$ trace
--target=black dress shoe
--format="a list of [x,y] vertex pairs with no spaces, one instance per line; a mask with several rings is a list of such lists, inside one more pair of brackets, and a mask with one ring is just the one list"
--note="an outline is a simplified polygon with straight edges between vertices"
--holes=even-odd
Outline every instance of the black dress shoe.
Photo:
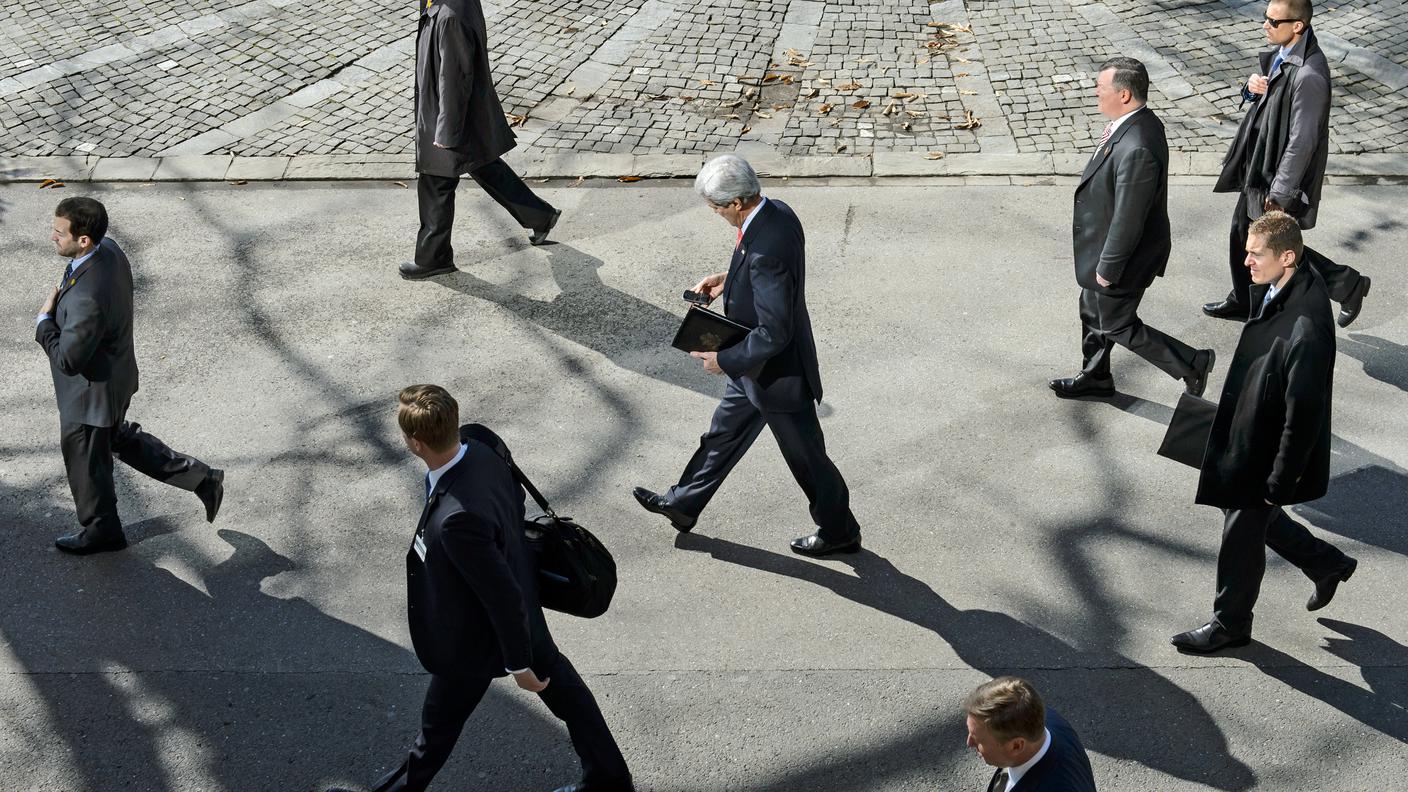
[[609,782],[592,782],[582,781],[559,788],[553,792],[634,792],[635,788],[631,777],[622,780]]
[[544,226],[535,229],[530,237],[530,245],[537,246],[547,243],[549,234],[557,223],[562,213],[561,210],[554,210],[553,215]]
[[1334,597],[1339,583],[1349,579],[1357,568],[1357,560],[1349,556],[1346,564],[1337,572],[1316,582],[1314,592],[1307,602],[1307,610],[1312,611],[1318,610],[1328,605]]
[[642,507],[649,511],[666,516],[677,530],[683,533],[688,533],[696,523],[697,518],[686,514],[676,508],[662,496],[641,487],[635,487],[632,494]]
[[1361,311],[1363,301],[1369,292],[1371,283],[1370,278],[1362,276],[1352,293],[1341,305],[1337,320],[1338,327],[1347,328],[1358,316]]
[[1211,654],[1225,649],[1245,646],[1250,643],[1250,634],[1238,635],[1227,630],[1218,622],[1212,621],[1199,628],[1173,636],[1170,642],[1180,651],[1198,654]]
[[194,492],[205,506],[207,522],[212,523],[218,513],[223,500],[223,489],[224,471],[219,469],[211,469],[206,478],[197,488]]
[[1228,298],[1218,302],[1205,303],[1202,307],[1203,313],[1209,317],[1230,320],[1245,321],[1249,318],[1250,312],[1249,307],[1239,301]]
[[401,277],[408,280],[420,280],[446,274],[452,273],[457,271],[453,264],[447,264],[442,266],[430,268],[422,268],[413,261],[408,261],[400,264],[398,270]]
[[55,541],[55,546],[61,551],[75,555],[86,555],[104,552],[118,551],[124,549],[128,546],[125,537],[120,531],[113,535],[100,536],[95,534],[90,535],[87,529],[82,529],[59,537]]
[[819,557],[842,553],[853,554],[861,551],[861,538],[859,534],[849,541],[836,543],[825,541],[818,533],[792,540],[790,547],[793,552],[802,555],[812,557]]
[[1204,392],[1215,361],[1215,351],[1210,349],[1196,351],[1194,358],[1194,366],[1195,372],[1190,376],[1183,378],[1187,393],[1196,396],[1201,396]]
[[1073,377],[1054,379],[1049,382],[1049,386],[1060,398],[1101,397],[1107,397],[1115,395],[1115,390],[1112,377],[1095,377],[1082,372]]

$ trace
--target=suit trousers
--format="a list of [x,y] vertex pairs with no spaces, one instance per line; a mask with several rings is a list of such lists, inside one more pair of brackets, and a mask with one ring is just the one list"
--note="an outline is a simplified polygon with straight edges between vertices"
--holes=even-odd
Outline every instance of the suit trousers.
[[[448,758],[467,720],[477,706],[492,681],[490,677],[459,677],[433,674],[423,704],[421,729],[406,760],[377,783],[372,792],[404,792],[425,790]],[[629,778],[629,770],[592,694],[567,657],[558,652],[556,661],[535,673],[550,680],[548,686],[537,694],[553,714],[566,725],[571,741],[583,767],[583,780],[589,783],[611,784]]]
[[[1248,298],[1248,290],[1252,284],[1250,272],[1245,265],[1248,230],[1252,220],[1248,217],[1246,193],[1241,193],[1234,212],[1229,240],[1229,262],[1233,285],[1228,300],[1238,303],[1245,303]],[[1336,263],[1306,245],[1303,255],[1304,262],[1321,275],[1325,282],[1331,299],[1338,303],[1344,302],[1358,287],[1362,275],[1351,267]]]
[[812,401],[798,412],[781,412],[761,409],[750,401],[741,386],[731,379],[712,419],[708,432],[701,436],[699,447],[687,465],[679,481],[665,496],[675,508],[691,516],[699,515],[732,469],[748,450],[765,425],[771,429],[790,471],[808,498],[811,516],[821,537],[829,542],[847,542],[859,535],[860,528],[849,507],[849,490],[840,472],[826,454],[823,434]]
[[1195,349],[1185,343],[1144,324],[1136,313],[1145,291],[1141,290],[1126,294],[1109,294],[1090,289],[1082,289],[1079,304],[1082,332],[1083,373],[1104,379],[1110,377],[1110,354],[1115,343],[1120,344],[1175,378],[1180,379],[1193,374]]
[[1294,521],[1280,506],[1269,506],[1224,510],[1225,520],[1223,537],[1217,560],[1216,587],[1214,602],[1214,617],[1225,629],[1238,634],[1250,634],[1254,609],[1265,570],[1265,548],[1269,547],[1315,581],[1328,577],[1343,567],[1348,558],[1343,552],[1312,534],[1302,525]]
[[122,526],[118,513],[113,474],[113,455],[130,467],[153,479],[193,492],[205,479],[211,469],[199,460],[171,449],[160,440],[142,430],[139,424],[122,420],[114,427],[102,427],[66,422],[61,422],[61,446],[67,477],[74,500],[79,523],[87,530],[100,535],[121,534]]
[[[431,268],[453,263],[451,233],[454,217],[455,192],[460,178],[421,173],[417,179],[420,226],[417,238],[415,261],[420,268]],[[537,196],[501,158],[470,171],[469,176],[491,197],[508,211],[521,227],[531,229],[543,227],[551,220],[555,209]]]

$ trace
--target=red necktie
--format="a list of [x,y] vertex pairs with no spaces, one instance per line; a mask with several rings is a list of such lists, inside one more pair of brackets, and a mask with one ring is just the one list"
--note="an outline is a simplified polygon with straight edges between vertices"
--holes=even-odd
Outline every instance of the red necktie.
[[1112,120],[1105,127],[1100,140],[1098,148],[1103,147],[1110,138],[1114,124]]
[[740,226],[737,231],[736,244],[736,248],[741,246],[741,242],[743,237],[743,230]]

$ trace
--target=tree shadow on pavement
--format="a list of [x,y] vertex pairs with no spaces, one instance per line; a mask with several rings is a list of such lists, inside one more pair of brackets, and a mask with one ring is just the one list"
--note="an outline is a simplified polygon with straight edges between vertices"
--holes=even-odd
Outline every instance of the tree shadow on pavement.
[[[677,536],[675,546],[680,549],[706,553],[721,561],[815,584],[853,602],[909,622],[934,633],[949,643],[964,663],[991,676],[1019,672],[1047,690],[1051,702],[1077,724],[1087,748],[1109,756],[1130,760],[1167,774],[1224,790],[1245,790],[1255,785],[1255,776],[1247,766],[1232,756],[1220,730],[1198,700],[1154,671],[1124,657],[1087,652],[1043,630],[996,611],[957,609],[924,583],[900,571],[886,559],[868,551],[837,559],[854,569],[854,576],[811,562],[719,539],[690,533]],[[864,756],[849,757],[850,762],[871,762],[900,771],[933,761],[932,750],[917,751],[908,741],[888,746],[882,756],[868,746]],[[1090,682],[1105,688],[1061,694],[1068,680],[1057,677],[1063,670],[1099,669]],[[1139,729],[1117,728],[1115,724],[1139,721]],[[981,784],[985,770],[975,767],[974,784]],[[870,785],[839,787],[827,783],[828,789],[862,789]],[[934,735],[922,736],[929,746]]]
[[598,272],[604,262],[566,244],[558,243],[543,248],[560,294],[549,300],[533,299],[464,271],[435,280],[453,290],[498,304],[521,318],[573,342],[600,353],[621,368],[716,399],[723,391],[723,378],[704,373],[698,363],[670,345],[683,317],[607,285]]
[[[141,789],[168,792],[201,788],[320,790],[330,782],[366,784],[400,760],[414,737],[426,678],[412,654],[399,645],[326,614],[306,599],[275,597],[264,590],[280,575],[297,567],[255,536],[232,530],[217,531],[232,554],[217,562],[184,539],[178,524],[160,517],[127,526],[132,545],[126,551],[87,558],[66,557],[37,540],[50,520],[41,520],[43,497],[36,491],[8,489],[0,504],[4,524],[12,526],[0,583],[0,638],[14,659],[19,682],[6,691],[33,714],[21,723],[6,719],[5,736],[42,748],[30,760],[9,756],[11,771],[25,773],[38,764],[54,789],[83,790]],[[490,694],[469,728],[494,745],[460,752],[484,760],[495,788],[513,788],[519,763],[507,762],[493,754],[518,751],[568,778],[576,771],[558,724],[526,710],[514,697]],[[445,772],[446,780],[473,778],[471,769]],[[510,721],[517,748],[497,736]]]

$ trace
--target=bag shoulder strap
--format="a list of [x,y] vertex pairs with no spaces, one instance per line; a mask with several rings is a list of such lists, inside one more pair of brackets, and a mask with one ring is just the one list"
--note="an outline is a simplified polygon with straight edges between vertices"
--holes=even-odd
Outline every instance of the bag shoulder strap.
[[515,481],[521,485],[544,513],[555,520],[557,516],[547,500],[514,462],[511,453],[502,439],[495,432],[480,424],[468,424],[461,428],[461,437],[478,441],[490,447],[508,466]]

